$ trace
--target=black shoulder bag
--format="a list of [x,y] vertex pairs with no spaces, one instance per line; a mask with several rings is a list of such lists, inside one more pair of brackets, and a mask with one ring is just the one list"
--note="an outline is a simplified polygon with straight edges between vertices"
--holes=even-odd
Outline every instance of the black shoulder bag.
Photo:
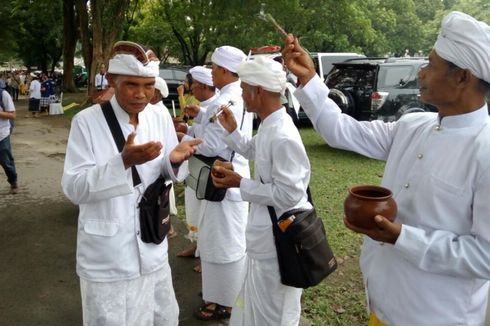
[[[166,184],[165,177],[159,176],[156,181],[149,185],[143,194],[141,199],[138,205],[140,213],[140,220],[141,238],[144,243],[151,243],[160,244],[165,238],[170,229],[170,205],[169,196],[172,184]],[[125,142],[123,134],[112,107],[109,101],[101,103],[102,110],[110,129],[115,142],[119,151],[122,152]],[[135,166],[131,166],[132,172],[133,185],[136,186],[142,182]]]
[[[307,210],[296,209],[286,212],[278,219],[275,210],[272,206],[268,206],[269,213],[273,227],[273,231],[281,278],[281,283],[285,285],[300,288],[306,288],[317,285],[320,282],[337,268],[337,263],[332,250],[329,245],[323,223],[321,218],[317,217],[315,209]],[[308,186],[307,192],[309,201],[313,205],[310,191]]]
[[[186,183],[190,188],[195,190],[196,194],[196,198],[200,200],[204,199],[209,201],[218,202],[222,201],[225,197],[227,188],[221,188],[215,187],[212,181],[212,177],[211,173],[215,160],[228,161],[220,156],[209,157],[199,154],[195,154],[189,158],[189,175],[186,180]],[[242,120],[240,126],[241,131],[244,122],[245,112],[245,107],[242,114]],[[236,151],[233,151],[229,162],[232,162]]]

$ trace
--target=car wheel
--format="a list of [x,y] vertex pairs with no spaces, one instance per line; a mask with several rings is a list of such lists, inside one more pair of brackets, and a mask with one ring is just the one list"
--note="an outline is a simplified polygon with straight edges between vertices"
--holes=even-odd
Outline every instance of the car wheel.
[[351,94],[347,91],[334,88],[331,88],[328,96],[338,105],[342,112],[349,115],[354,116],[355,112],[355,107],[354,100]]

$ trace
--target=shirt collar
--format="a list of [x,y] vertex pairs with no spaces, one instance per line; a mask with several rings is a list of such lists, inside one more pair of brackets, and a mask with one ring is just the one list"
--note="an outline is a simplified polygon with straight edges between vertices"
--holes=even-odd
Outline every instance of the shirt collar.
[[263,126],[265,128],[271,126],[275,124],[282,119],[284,114],[288,114],[287,113],[284,107],[281,107],[281,108],[275,111],[268,116],[262,121],[261,126]]
[[215,93],[212,97],[206,100],[201,102],[200,105],[200,106],[204,106],[204,107],[208,105],[212,102],[217,98],[217,96]]
[[488,117],[489,113],[488,110],[486,102],[480,109],[467,113],[458,115],[443,117],[444,118],[438,117],[439,123],[441,127],[450,128],[455,128],[453,129],[462,128],[483,125]]

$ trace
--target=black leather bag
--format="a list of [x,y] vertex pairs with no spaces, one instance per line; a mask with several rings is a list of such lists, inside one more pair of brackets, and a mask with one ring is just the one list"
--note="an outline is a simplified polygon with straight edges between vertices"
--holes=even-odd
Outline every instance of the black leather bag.
[[227,188],[218,188],[213,185],[211,173],[213,164],[216,160],[227,161],[219,156],[209,157],[203,155],[195,154],[189,158],[189,175],[185,181],[188,186],[196,191],[196,198],[200,200],[204,199],[209,201],[218,202],[223,200],[226,194]]
[[[150,185],[146,189],[138,205],[140,212],[140,222],[141,238],[143,242],[150,243],[160,244],[165,238],[170,229],[171,224],[170,217],[169,196],[172,185],[171,183],[167,184],[164,178],[161,176]],[[105,102],[101,104],[102,111],[107,122],[115,142],[119,151],[122,152],[125,142],[123,134],[110,102]],[[142,182],[136,168],[133,166],[131,167],[132,173],[133,185],[136,186]]]
[[[277,220],[274,207],[268,206],[269,212],[271,218],[282,284],[299,288],[306,288],[317,285],[337,268],[337,263],[332,250],[329,245],[324,226],[322,221],[316,214],[315,209],[307,210],[294,210],[286,212]],[[287,220],[287,227],[279,227],[279,225],[283,225]]]
[[169,197],[172,186],[172,183],[167,184],[164,178],[160,176],[156,181],[147,187],[138,205],[140,212],[140,220],[141,238],[143,242],[159,244],[164,240],[170,229],[171,224],[170,211],[170,202]]

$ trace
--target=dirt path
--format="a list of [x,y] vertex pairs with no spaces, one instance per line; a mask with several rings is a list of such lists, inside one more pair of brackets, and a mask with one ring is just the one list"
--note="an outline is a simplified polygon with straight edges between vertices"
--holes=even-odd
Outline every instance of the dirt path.
[[[61,191],[60,186],[65,151],[70,121],[62,116],[46,116],[38,118],[24,118],[27,112],[26,99],[21,99],[16,105],[18,118],[12,139],[13,152],[19,177],[19,193],[13,196],[9,192],[9,187],[2,170],[0,180],[0,259],[0,325],[14,326],[33,325],[81,325],[81,309],[78,280],[75,272],[75,246],[78,209],[65,198]],[[181,325],[202,325],[192,317],[192,313],[200,304],[200,275],[192,271],[194,259],[175,258],[175,253],[185,248],[190,243],[181,236],[186,232],[182,222],[177,220],[173,222],[180,235],[170,241],[170,262],[173,272],[174,284],[180,308]],[[183,198],[179,198],[178,202],[183,202]]]

